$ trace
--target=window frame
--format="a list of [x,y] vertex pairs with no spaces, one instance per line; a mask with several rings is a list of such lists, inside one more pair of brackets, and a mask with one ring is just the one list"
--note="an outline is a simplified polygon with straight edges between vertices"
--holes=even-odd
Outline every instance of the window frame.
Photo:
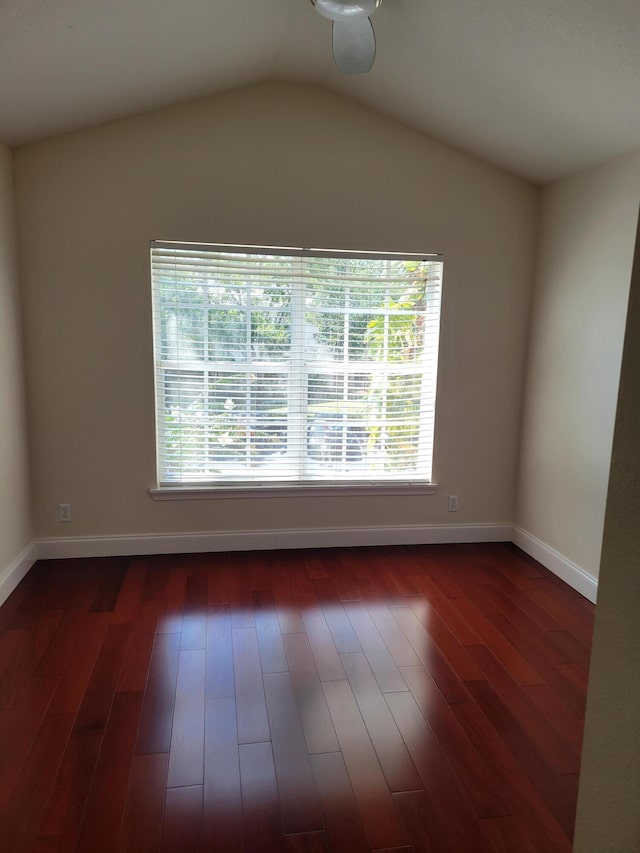
[[[293,257],[392,260],[413,260],[423,262],[436,262],[440,264],[439,293],[440,303],[439,307],[434,388],[434,418],[431,448],[431,478],[368,478],[289,480],[221,480],[217,482],[160,482],[160,434],[159,415],[163,390],[158,388],[158,360],[156,351],[159,344],[156,334],[156,301],[155,286],[151,275],[153,309],[154,391],[156,453],[156,485],[148,490],[153,500],[185,500],[219,498],[284,497],[341,495],[346,496],[371,495],[401,495],[432,494],[438,489],[434,477],[436,403],[439,371],[440,333],[442,325],[442,293],[444,274],[444,255],[435,253],[381,252],[233,244],[203,243],[152,240],[151,249],[173,249],[191,251],[239,253]],[[301,326],[291,323],[292,334],[302,334]],[[296,371],[290,367],[287,372],[291,377]],[[295,288],[291,297],[296,298]],[[298,311],[304,311],[304,305]]]

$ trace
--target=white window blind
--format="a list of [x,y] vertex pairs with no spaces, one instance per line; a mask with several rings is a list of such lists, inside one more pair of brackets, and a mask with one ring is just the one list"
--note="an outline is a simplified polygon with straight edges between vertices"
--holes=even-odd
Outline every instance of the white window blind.
[[407,256],[290,249],[160,243],[151,246],[153,297],[158,477],[159,486],[259,483],[430,482],[431,475],[440,312],[442,261],[438,256]]

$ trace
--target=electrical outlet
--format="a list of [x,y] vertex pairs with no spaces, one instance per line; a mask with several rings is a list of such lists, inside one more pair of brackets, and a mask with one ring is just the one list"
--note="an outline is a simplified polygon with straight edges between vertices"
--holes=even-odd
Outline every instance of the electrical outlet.
[[60,522],[72,522],[72,508],[71,504],[67,503],[60,503],[58,509],[58,516]]
[[448,495],[448,512],[457,512],[459,509],[459,497],[456,495]]

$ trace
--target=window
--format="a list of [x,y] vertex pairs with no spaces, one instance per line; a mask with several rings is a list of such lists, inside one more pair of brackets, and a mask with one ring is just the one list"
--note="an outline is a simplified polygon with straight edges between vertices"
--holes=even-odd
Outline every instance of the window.
[[156,243],[151,248],[154,319],[158,483],[161,487],[406,482],[429,483],[431,477],[442,263],[438,256],[390,255],[295,249]]

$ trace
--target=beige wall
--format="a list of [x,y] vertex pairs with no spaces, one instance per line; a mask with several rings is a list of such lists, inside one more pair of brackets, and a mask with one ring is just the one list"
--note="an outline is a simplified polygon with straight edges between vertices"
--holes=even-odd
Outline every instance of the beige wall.
[[543,191],[536,279],[534,289],[522,435],[516,523],[592,575],[598,574],[619,374],[640,190],[640,151],[557,182]]
[[[23,147],[15,153],[22,272],[25,299],[37,535],[56,536],[448,522],[510,522],[513,514],[518,429],[537,201],[536,191],[527,184],[320,88],[271,83]],[[229,500],[153,503],[146,491],[155,481],[152,361],[148,243],[151,238],[183,240],[440,252],[445,253],[445,290],[435,475],[442,488],[428,497]],[[72,502],[75,520],[70,524],[57,523],[57,503]],[[454,517],[446,512],[446,494],[459,494],[461,511]]]
[[19,301],[16,258],[14,200],[12,176],[12,159],[10,150],[0,142],[0,580],[32,540],[27,452],[21,316]]
[[639,231],[629,305],[604,532],[601,577],[592,658],[574,850],[578,853],[637,853],[640,847],[640,739],[638,732],[640,701],[640,324],[640,235]]

